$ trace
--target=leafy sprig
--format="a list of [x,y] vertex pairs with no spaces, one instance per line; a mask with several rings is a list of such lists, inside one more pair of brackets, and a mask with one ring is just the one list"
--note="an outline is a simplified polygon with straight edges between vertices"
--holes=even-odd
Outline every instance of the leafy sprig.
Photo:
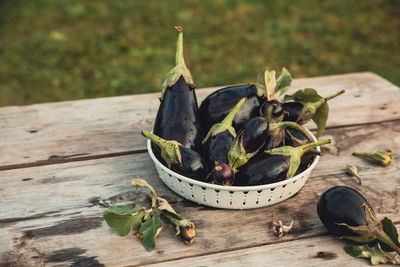
[[186,244],[191,244],[194,240],[196,232],[194,223],[179,216],[166,199],[158,197],[153,187],[144,180],[139,178],[134,178],[131,185],[137,188],[146,188],[151,191],[146,195],[151,199],[152,203],[151,208],[146,210],[145,208],[135,209],[137,204],[133,203],[125,205],[110,206],[103,215],[103,217],[109,227],[117,231],[120,236],[127,236],[131,231],[135,231],[137,236],[141,239],[146,250],[150,251],[154,249],[156,245],[156,238],[163,228],[163,223],[162,219],[167,223],[175,226],[176,231],[176,235],[181,237]]

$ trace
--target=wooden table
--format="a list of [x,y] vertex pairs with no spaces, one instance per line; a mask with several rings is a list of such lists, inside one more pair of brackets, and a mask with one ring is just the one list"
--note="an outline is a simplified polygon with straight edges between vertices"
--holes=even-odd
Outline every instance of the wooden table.
[[[322,158],[304,187],[297,195],[288,200],[270,207],[240,211],[213,209],[185,200],[170,191],[160,180],[145,148],[145,139],[139,135],[142,129],[151,130],[158,107],[158,94],[149,94],[0,108],[0,266],[103,266],[159,265],[166,266],[296,266],[349,266],[368,265],[367,260],[349,257],[342,249],[346,243],[328,234],[317,216],[316,205],[319,195],[333,185],[348,185],[360,191],[370,202],[380,218],[388,215],[397,225],[400,221],[400,164],[395,164],[386,168],[372,165],[350,154],[354,151],[373,151],[392,147],[396,153],[400,151],[400,89],[373,73],[367,72],[294,80],[293,90],[312,86],[325,96],[341,89],[347,89],[346,94],[330,101],[331,108],[326,134],[334,140],[331,150],[325,150]],[[101,215],[109,204],[132,202],[148,205],[149,201],[130,186],[131,178],[139,175],[153,185],[160,196],[168,199],[179,213],[196,223],[197,234],[194,244],[188,247],[174,235],[173,229],[162,230],[155,250],[147,253],[135,235],[120,237],[104,223]],[[279,239],[271,231],[272,221],[296,222],[291,234]],[[358,166],[363,180],[362,186],[346,174],[345,166],[348,162]],[[217,88],[197,90],[199,101]]]

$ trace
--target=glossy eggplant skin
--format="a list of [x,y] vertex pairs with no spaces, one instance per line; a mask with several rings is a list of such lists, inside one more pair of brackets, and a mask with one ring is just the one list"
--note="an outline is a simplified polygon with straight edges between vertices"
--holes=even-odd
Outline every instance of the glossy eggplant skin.
[[272,155],[264,153],[260,153],[254,157],[249,160],[246,164],[241,167],[235,177],[234,184],[232,185],[239,186],[251,186],[267,184],[278,182],[286,179],[286,176],[289,169],[290,163],[290,157],[281,155]]
[[298,121],[302,111],[304,107],[303,104],[302,104],[298,102],[287,102],[282,105],[284,113],[284,117],[283,120],[286,121],[291,121],[296,122],[300,124],[302,124],[302,122],[300,121]]
[[279,100],[273,99],[275,100],[266,101],[261,105],[260,110],[260,116],[265,117],[267,116],[267,111],[271,106],[271,111],[272,118],[277,118],[281,116],[283,112],[283,105]]
[[194,88],[190,87],[185,81],[185,79],[181,76],[175,84],[167,88],[163,96],[157,115],[153,131],[154,134],[166,140],[175,140],[182,144],[184,147],[199,151],[202,134],[200,130],[200,126],[198,118],[198,106]]
[[233,122],[233,126],[237,132],[238,131],[243,128],[250,119],[258,115],[260,106],[264,99],[257,95],[257,88],[253,85],[239,85],[237,86],[227,87],[218,90],[211,94],[201,103],[199,112],[201,125],[206,131],[213,125],[222,121],[225,117],[232,109],[243,97],[247,97],[246,101],[242,106],[236,115]]
[[345,223],[351,226],[356,226],[367,225],[365,217],[365,211],[363,205],[364,203],[370,207],[370,205],[364,197],[357,191],[349,187],[343,186],[335,186],[326,191],[320,197],[317,206],[317,211],[320,219],[331,234],[338,236],[346,236],[357,235],[345,227],[337,224],[338,223]]
[[227,156],[230,149],[234,140],[234,138],[229,131],[224,131],[214,136],[210,136],[204,144],[203,149],[202,155],[206,162],[208,170],[211,170],[215,165],[216,160],[220,164],[224,163],[228,163],[228,159]]
[[182,159],[182,165],[176,164],[171,164],[171,170],[180,174],[184,176],[192,178],[199,181],[205,181],[207,174],[207,170],[204,162],[200,154],[193,150],[180,146],[179,148],[181,153]]
[[216,184],[221,185],[231,186],[234,180],[234,173],[232,169],[228,164],[224,163],[215,166],[212,171],[210,175],[211,177],[212,183]]
[[285,140],[284,138],[285,145],[294,146],[294,147],[300,145],[295,142],[292,138],[291,135],[303,144],[310,143],[306,135],[305,135],[301,132],[295,129],[291,128],[286,128],[285,131]]
[[247,154],[248,153],[252,153],[254,152],[262,146],[268,136],[269,125],[266,119],[265,119],[261,117],[255,117],[249,121],[241,134],[242,134],[243,138],[243,146]]

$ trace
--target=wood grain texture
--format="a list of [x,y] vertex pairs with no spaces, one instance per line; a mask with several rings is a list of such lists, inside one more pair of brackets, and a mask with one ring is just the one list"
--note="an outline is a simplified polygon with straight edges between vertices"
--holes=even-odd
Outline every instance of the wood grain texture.
[[[158,98],[159,94],[138,95],[95,99],[87,100],[40,104],[20,107],[16,106],[0,108],[0,169],[6,169],[56,163],[127,154],[145,151],[145,139],[140,136],[141,129],[151,130],[159,104]],[[392,120],[400,118],[400,89],[373,73],[360,73],[298,79],[294,80],[292,92],[297,89],[311,87],[317,89],[321,95],[326,96],[341,89],[346,89],[348,93],[330,101],[331,110],[327,125],[332,127]],[[219,87],[200,89],[197,92],[199,102]],[[311,123],[309,127],[314,127]]]
[[[282,247],[290,246],[289,254],[282,262],[288,265],[295,260],[308,264],[328,263],[319,259],[311,259],[307,256],[326,250],[339,256],[329,261],[330,266],[343,264],[343,256],[350,263],[355,262],[350,257],[344,256],[340,245],[329,241],[326,230],[321,224],[316,213],[316,203],[320,194],[334,185],[347,185],[357,189],[368,199],[380,218],[387,216],[400,223],[400,187],[399,166],[380,167],[351,156],[351,151],[384,149],[390,146],[396,151],[400,150],[400,125],[397,121],[361,126],[342,127],[328,130],[327,135],[332,135],[336,143],[330,152],[326,150],[318,165],[304,187],[297,195],[286,201],[270,207],[240,211],[222,210],[205,207],[182,199],[162,184],[147,154],[132,155],[4,171],[0,172],[0,226],[0,263],[7,264],[34,266],[42,264],[53,265],[81,264],[86,266],[113,265],[140,265],[156,263],[162,265],[166,263],[184,265],[193,258],[206,265],[212,265],[218,262],[228,264],[234,261],[245,264],[247,259],[251,262],[257,262],[257,256],[251,252],[264,248],[272,253],[270,262],[275,263]],[[156,250],[147,253],[135,236],[120,237],[103,222],[101,216],[108,204],[134,201],[144,205],[150,204],[143,194],[136,194],[130,186],[130,178],[137,175],[149,181],[161,196],[167,198],[181,215],[193,221],[198,228],[195,243],[191,246],[186,246],[174,236],[174,231],[167,226],[158,238]],[[288,221],[295,220],[295,227],[289,236],[277,240],[271,229],[272,222],[278,220]],[[359,186],[356,181],[345,173],[345,164],[350,162],[358,166],[363,180],[363,186]],[[328,244],[301,250],[295,244],[314,244],[315,240],[325,240]],[[260,263],[264,263],[264,258],[259,258]]]

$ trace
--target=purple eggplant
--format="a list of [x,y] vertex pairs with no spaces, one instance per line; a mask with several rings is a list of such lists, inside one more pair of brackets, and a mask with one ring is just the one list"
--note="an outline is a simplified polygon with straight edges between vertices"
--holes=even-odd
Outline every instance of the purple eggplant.
[[[312,119],[317,125],[317,137],[321,136],[325,129],[327,118],[328,118],[329,108],[327,101],[341,94],[345,93],[345,90],[338,91],[338,92],[325,98],[320,96],[317,91],[311,88],[306,88],[306,89],[297,91],[294,95],[285,95],[284,98],[283,111],[284,109],[284,121],[292,121],[302,125]],[[294,101],[292,102],[285,102],[287,101]]]
[[276,99],[266,101],[261,105],[259,113],[260,113],[260,116],[266,118],[269,123],[276,122],[280,122],[282,121],[284,117],[283,108],[282,102]]
[[202,142],[203,147],[202,149],[203,153],[202,154],[206,160],[211,170],[214,166],[216,161],[221,164],[228,162],[227,156],[229,151],[236,136],[236,130],[231,126],[235,116],[241,107],[245,102],[247,98],[242,98],[228,114],[222,121],[213,125],[206,136]]
[[142,135],[151,140],[159,149],[153,151],[158,160],[163,164],[173,171],[182,175],[201,181],[206,181],[207,171],[205,164],[200,154],[195,151],[190,149],[183,146],[178,142],[174,140],[166,140],[155,135],[149,132],[143,130]]
[[292,128],[286,128],[285,130],[285,134],[284,145],[297,147],[296,146],[307,144],[313,141],[309,135],[306,135],[302,132],[296,129]]
[[[396,229],[388,217],[381,221],[377,218],[371,206],[365,198],[357,191],[349,187],[343,186],[336,186],[329,189],[321,195],[317,204],[317,211],[321,221],[332,234],[340,237],[361,243],[370,243],[375,240],[381,243],[383,249],[387,251],[396,251],[400,256],[400,247],[397,232],[393,235],[389,236],[386,232],[394,234],[389,229]],[[391,238],[395,236],[394,240]]]
[[285,135],[284,129],[288,127],[297,129],[308,136],[308,133],[299,125],[293,122],[268,123],[267,119],[260,117],[255,117],[247,123],[246,127],[237,135],[231,148],[228,154],[228,161],[233,170],[235,170],[246,163],[251,158],[264,148],[264,150],[276,147],[283,143]]
[[259,73],[255,84],[241,85],[233,86],[220,89],[209,95],[200,105],[200,119],[202,128],[208,129],[213,125],[221,121],[233,108],[239,100],[245,97],[248,99],[241,108],[233,121],[233,127],[238,131],[244,127],[251,118],[259,115],[260,105],[267,100],[272,99],[272,96],[276,98],[286,92],[290,87],[292,79],[289,72],[284,67],[278,79],[275,72],[266,68]]
[[188,68],[186,67],[183,55],[183,36],[182,27],[175,27],[178,32],[176,55],[176,66],[168,73],[163,85],[162,94],[160,100],[161,101],[156,118],[153,131],[155,135],[167,140],[174,140],[178,142],[184,147],[199,151],[200,147],[201,135],[200,126],[198,116],[198,106],[195,91],[195,87],[192,76]]
[[268,184],[284,180],[293,177],[297,171],[301,161],[301,156],[306,152],[319,146],[330,143],[330,140],[323,140],[297,147],[284,146],[265,151],[250,159],[245,165],[238,169],[238,172],[235,177],[234,185],[239,186],[250,186]]
[[211,182],[214,184],[229,186],[233,185],[234,179],[234,172],[231,167],[227,164],[225,163],[221,163],[220,165],[218,162],[211,172],[210,177],[211,175]]

